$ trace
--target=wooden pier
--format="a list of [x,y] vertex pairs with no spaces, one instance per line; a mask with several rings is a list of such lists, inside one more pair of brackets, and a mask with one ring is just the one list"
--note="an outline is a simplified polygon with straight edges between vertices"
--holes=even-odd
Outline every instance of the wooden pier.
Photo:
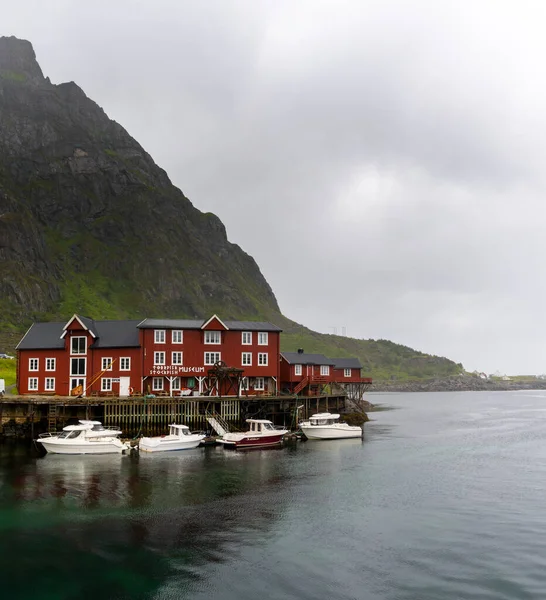
[[206,430],[211,429],[206,419],[207,415],[218,415],[237,429],[242,429],[246,418],[265,418],[290,429],[296,426],[296,411],[299,422],[316,412],[331,411],[344,411],[346,404],[347,394],[332,395],[300,396],[295,395],[231,397],[191,396],[186,397],[146,396],[124,398],[109,397],[31,396],[8,396],[0,398],[0,437],[35,437],[38,433],[59,430],[68,423],[83,419],[96,419],[107,425],[118,426],[126,436],[163,434],[170,423],[180,423],[188,425],[192,430]]

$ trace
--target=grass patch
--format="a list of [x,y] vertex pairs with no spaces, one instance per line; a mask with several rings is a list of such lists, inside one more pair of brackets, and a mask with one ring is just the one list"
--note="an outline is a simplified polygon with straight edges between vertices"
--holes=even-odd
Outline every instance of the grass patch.
[[16,359],[0,359],[0,379],[4,379],[5,381],[6,388],[11,385],[16,383]]

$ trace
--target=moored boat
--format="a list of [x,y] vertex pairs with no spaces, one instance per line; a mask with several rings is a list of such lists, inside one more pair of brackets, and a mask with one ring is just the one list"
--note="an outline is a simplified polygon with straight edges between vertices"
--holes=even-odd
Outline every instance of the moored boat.
[[228,447],[233,447],[237,449],[273,446],[282,444],[284,435],[289,431],[285,429],[276,429],[271,421],[263,419],[247,419],[246,422],[249,423],[249,430],[245,432],[227,432],[216,440]]
[[156,437],[142,437],[139,443],[139,451],[152,452],[177,451],[196,448],[206,436],[205,434],[192,434],[186,425],[171,424],[169,427],[169,434],[164,436]]
[[339,422],[340,414],[325,413],[318,413],[311,416],[308,421],[304,421],[300,425],[301,430],[308,439],[346,439],[363,437],[363,427],[351,426],[345,423]]
[[41,444],[47,452],[58,454],[111,454],[120,453],[129,449],[129,445],[118,438],[123,433],[118,428],[105,427],[98,421],[80,420],[78,425],[67,425],[61,432],[41,434],[36,441]]

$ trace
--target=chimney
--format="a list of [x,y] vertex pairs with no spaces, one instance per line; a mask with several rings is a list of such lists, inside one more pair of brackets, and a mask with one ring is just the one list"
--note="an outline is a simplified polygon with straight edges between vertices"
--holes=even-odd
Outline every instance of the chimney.
[[304,353],[304,349],[303,348],[299,348],[297,352],[299,353],[297,354],[302,354]]

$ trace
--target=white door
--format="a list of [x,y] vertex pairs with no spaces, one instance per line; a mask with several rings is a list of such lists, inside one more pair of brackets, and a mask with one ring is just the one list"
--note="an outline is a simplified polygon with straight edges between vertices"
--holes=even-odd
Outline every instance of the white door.
[[130,381],[130,377],[120,377],[119,389],[119,393],[120,397],[129,396]]

